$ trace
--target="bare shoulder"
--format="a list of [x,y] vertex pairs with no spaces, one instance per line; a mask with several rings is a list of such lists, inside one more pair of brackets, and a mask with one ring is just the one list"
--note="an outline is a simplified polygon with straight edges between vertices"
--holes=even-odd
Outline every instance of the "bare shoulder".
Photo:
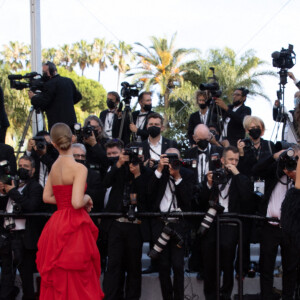
[[87,173],[87,169],[83,164],[79,163],[76,162],[74,165],[75,176],[78,175],[86,175]]

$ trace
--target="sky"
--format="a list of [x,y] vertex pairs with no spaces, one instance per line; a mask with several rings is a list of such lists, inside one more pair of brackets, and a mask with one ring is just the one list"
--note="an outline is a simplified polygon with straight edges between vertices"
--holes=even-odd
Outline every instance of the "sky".
[[[231,48],[240,55],[249,49],[255,49],[257,57],[269,63],[264,67],[274,71],[279,71],[272,66],[271,54],[275,51],[280,51],[282,47],[287,48],[289,44],[293,44],[295,53],[300,52],[299,27],[298,23],[300,7],[299,0],[169,0],[111,0],[107,1],[99,0],[40,0],[41,14],[41,38],[42,48],[57,47],[66,43],[70,44],[83,39],[91,43],[95,37],[104,38],[108,41],[117,42],[121,40],[131,44],[138,42],[146,46],[150,46],[149,36],[153,36],[170,38],[177,31],[177,35],[175,44],[176,48],[199,48],[204,56],[210,48]],[[0,0],[0,45],[6,44],[10,41],[17,41],[30,44],[30,0]],[[259,97],[247,100],[246,104],[252,108],[252,115],[257,115],[265,121],[267,129],[265,137],[269,138],[274,126],[272,119],[272,105],[275,99],[278,88],[279,78],[262,79],[263,90],[273,101],[269,102]],[[117,73],[111,68],[103,73],[101,82],[106,90],[117,90]],[[289,78],[285,91],[285,104],[289,110],[293,108],[293,95],[298,90]],[[97,80],[97,68],[84,71],[87,77]],[[300,80],[300,64],[296,64],[291,70]]]

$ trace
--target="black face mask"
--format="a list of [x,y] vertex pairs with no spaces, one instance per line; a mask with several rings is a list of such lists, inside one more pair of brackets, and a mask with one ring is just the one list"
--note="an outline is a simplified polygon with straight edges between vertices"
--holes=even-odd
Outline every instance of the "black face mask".
[[150,126],[152,127],[148,127],[147,132],[148,130],[149,135],[153,138],[157,137],[160,133],[161,132],[161,128],[156,126]]
[[199,140],[197,143],[197,147],[198,145],[199,149],[204,150],[207,148],[209,142],[206,140]]
[[255,129],[250,129],[249,132],[249,134],[254,140],[259,138],[261,135],[261,129],[259,128],[253,128]]
[[75,159],[75,161],[84,165],[85,167],[86,165],[86,160]]
[[242,104],[242,101],[241,100],[233,102],[233,106],[236,107]]
[[110,166],[112,166],[116,163],[118,162],[119,158],[119,156],[115,156],[117,157],[108,157],[108,161]]
[[200,104],[199,105],[200,109],[205,109],[207,107],[207,103],[203,103],[205,104],[202,103]]
[[20,180],[26,181],[30,179],[30,173],[29,173],[30,171],[24,168],[19,168],[17,172],[18,176],[19,176]]
[[107,107],[110,109],[114,109],[115,107],[115,102],[114,102],[111,100],[107,100],[106,104],[107,102]]
[[144,106],[144,110],[148,112],[151,111],[152,107],[152,104],[145,104]]

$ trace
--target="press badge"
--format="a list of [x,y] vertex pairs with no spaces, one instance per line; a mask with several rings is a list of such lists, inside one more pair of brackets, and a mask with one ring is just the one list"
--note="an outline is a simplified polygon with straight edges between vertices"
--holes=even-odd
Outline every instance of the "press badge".
[[259,192],[264,195],[265,185],[265,181],[263,180],[258,180],[260,181],[255,181],[254,184],[254,192]]

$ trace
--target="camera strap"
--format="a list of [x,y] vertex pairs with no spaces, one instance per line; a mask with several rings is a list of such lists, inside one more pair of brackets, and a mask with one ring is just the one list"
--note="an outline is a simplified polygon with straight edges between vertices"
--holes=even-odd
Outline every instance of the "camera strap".
[[[175,180],[169,177],[167,184],[168,184],[170,191],[172,195],[172,199],[168,210],[167,215],[168,216],[171,211],[172,205],[174,210],[175,209],[176,210],[177,209],[175,189]],[[172,186],[171,181],[173,184],[173,189]]]
[[149,147],[150,151],[151,151],[155,154],[160,157],[161,155],[156,152],[150,145],[149,143]]

